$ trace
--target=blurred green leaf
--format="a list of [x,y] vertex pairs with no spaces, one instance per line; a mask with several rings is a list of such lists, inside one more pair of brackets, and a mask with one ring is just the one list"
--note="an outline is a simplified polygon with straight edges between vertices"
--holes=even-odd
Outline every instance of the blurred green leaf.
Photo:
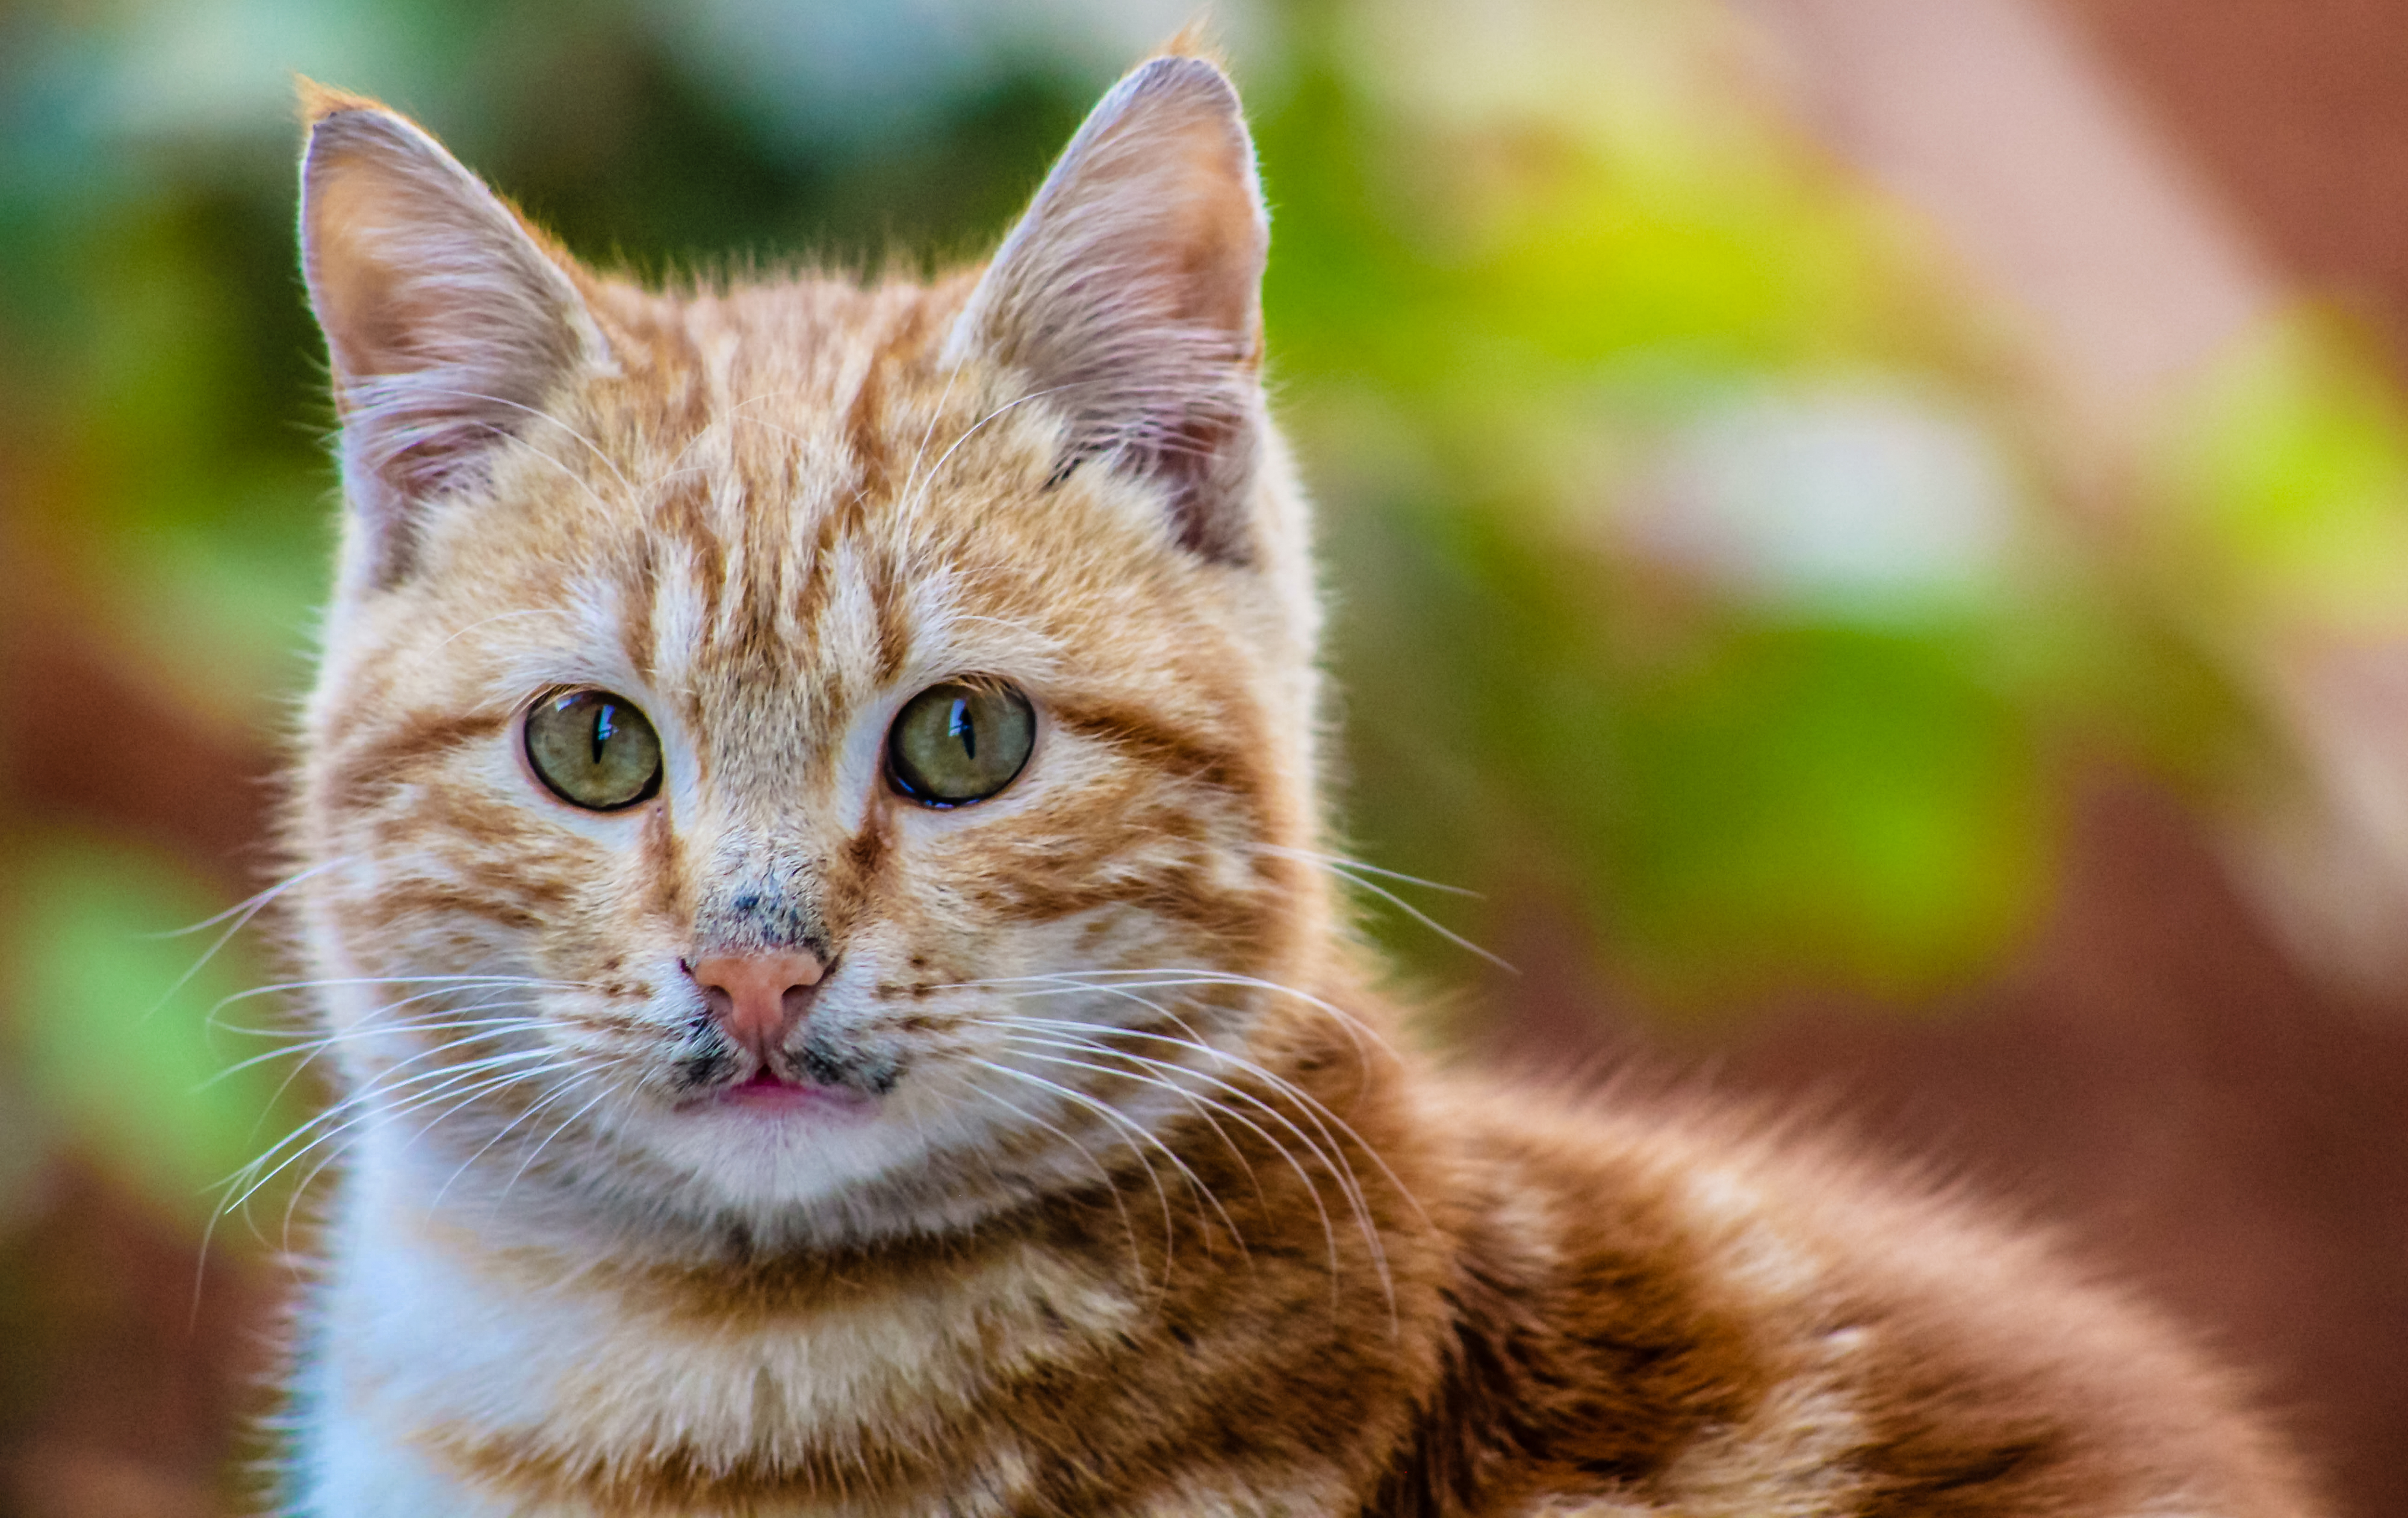
[[[211,1009],[259,981],[247,942],[232,942],[204,965],[201,961],[222,928],[168,937],[223,908],[169,859],[61,835],[12,861],[20,913],[8,926],[16,1044],[28,1089],[62,1128],[172,1214],[196,1218],[209,1210],[212,1188],[282,1133],[276,1086],[288,1064],[255,1067],[221,1079],[229,1066],[271,1046],[212,1025]],[[228,1023],[255,1028],[275,1018],[273,1005],[254,999],[236,1004]]]
[[2294,314],[2248,336],[2203,382],[2164,457],[2165,485],[2176,515],[2172,530],[2186,541],[2179,565],[2195,592],[2225,602],[2203,609],[2213,616],[2242,611],[2254,622],[2371,632],[2398,630],[2408,618],[2408,408],[2382,364],[2334,322],[2314,314]]

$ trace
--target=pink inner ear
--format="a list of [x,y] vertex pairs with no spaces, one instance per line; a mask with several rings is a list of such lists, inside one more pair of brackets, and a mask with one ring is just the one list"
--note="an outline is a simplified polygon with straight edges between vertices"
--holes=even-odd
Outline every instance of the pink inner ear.
[[373,219],[388,197],[376,169],[344,166],[323,176],[312,199],[308,244],[312,294],[337,372],[337,401],[349,410],[352,387],[377,377],[413,372],[441,359],[415,348],[412,337],[420,331],[438,329],[445,318],[438,302],[427,300],[420,285],[388,261],[395,236],[380,235]]
[[1068,422],[1061,476],[1083,459],[1104,456],[1155,479],[1168,490],[1170,524],[1180,542],[1211,559],[1244,563],[1251,555],[1244,500],[1255,456],[1260,346],[1259,291],[1268,237],[1250,143],[1234,91],[1215,67],[1197,58],[1165,57],[1140,67],[1111,92],[1086,122],[999,252],[955,330],[956,357],[975,350],[1014,369]]
[[388,583],[406,571],[414,533],[411,513],[430,499],[480,479],[491,450],[532,424],[575,370],[601,359],[602,340],[566,273],[494,195],[425,135],[388,111],[365,107],[336,111],[316,122],[304,165],[303,252],[311,299],[328,340],[341,412],[346,485],[374,541],[378,580]]

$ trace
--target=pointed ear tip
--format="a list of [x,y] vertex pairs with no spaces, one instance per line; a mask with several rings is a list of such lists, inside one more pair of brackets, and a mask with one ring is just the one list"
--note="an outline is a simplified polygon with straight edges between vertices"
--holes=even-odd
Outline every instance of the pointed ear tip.
[[328,116],[350,110],[372,110],[390,113],[389,108],[374,99],[325,84],[297,73],[294,77],[298,113],[305,127],[313,126]]
[[1226,54],[1214,40],[1208,17],[1198,14],[1185,23],[1155,51],[1154,58],[1190,58],[1211,65],[1225,75],[1228,73],[1228,62]]
[[1139,91],[1175,87],[1214,95],[1233,110],[1240,110],[1239,94],[1220,58],[1210,53],[1184,50],[1182,45],[1190,40],[1184,32],[1165,49],[1138,66],[1125,83]]
[[305,157],[320,145],[322,134],[331,126],[356,124],[363,127],[409,125],[408,119],[374,98],[326,85],[296,74],[294,78],[297,107],[305,141]]

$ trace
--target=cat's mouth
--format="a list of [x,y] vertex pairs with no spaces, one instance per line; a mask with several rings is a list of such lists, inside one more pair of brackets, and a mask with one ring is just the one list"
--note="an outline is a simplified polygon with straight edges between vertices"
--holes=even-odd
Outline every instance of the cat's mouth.
[[809,1112],[867,1115],[876,1104],[875,1096],[853,1086],[783,1078],[766,1062],[759,1065],[749,1078],[720,1088],[710,1098],[711,1105],[771,1115]]

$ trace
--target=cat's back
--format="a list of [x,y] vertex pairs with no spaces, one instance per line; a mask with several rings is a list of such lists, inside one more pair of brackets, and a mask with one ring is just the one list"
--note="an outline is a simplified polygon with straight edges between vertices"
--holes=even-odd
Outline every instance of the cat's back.
[[1412,1457],[1392,1479],[1388,1511],[1798,1515],[2304,1515],[2316,1511],[2290,1456],[2229,1379],[2156,1314],[2073,1267],[2028,1226],[2009,1227],[1941,1188],[1890,1177],[1836,1145],[1692,1099],[1653,1099],[1588,1110],[1535,1102],[1528,1094],[1455,1081],[1428,1096],[1444,1181],[1433,1218],[1457,1241],[1444,1382]]

